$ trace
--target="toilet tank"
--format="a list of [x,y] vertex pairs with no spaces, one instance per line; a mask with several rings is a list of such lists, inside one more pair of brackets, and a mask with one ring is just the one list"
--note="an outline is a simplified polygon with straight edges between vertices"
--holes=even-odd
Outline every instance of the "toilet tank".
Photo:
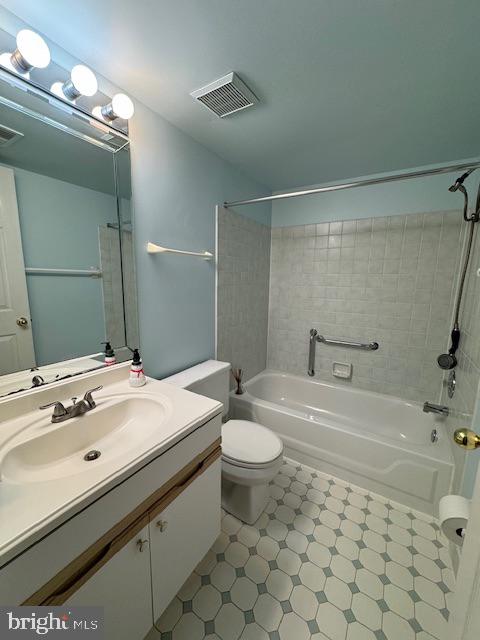
[[230,363],[213,360],[208,360],[162,380],[164,382],[176,385],[196,393],[218,401],[223,404],[223,416],[228,415],[229,403],[229,387]]

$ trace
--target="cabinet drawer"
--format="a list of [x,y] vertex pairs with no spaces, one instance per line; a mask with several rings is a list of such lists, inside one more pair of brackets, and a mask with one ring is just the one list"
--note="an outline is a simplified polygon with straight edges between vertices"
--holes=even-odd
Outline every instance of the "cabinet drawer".
[[193,569],[208,551],[220,533],[221,475],[221,460],[217,459],[172,502],[161,512],[151,511],[149,515],[150,543],[153,596],[153,610],[154,620],[158,619],[176,594]]

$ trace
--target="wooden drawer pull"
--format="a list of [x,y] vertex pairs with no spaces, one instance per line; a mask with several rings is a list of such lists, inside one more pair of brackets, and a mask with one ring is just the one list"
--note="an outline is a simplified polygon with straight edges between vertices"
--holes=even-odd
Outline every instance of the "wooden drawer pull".
[[70,579],[63,584],[42,603],[42,606],[47,605],[55,606],[58,602],[59,605],[63,603],[65,594],[68,594],[77,583],[83,583],[84,579],[92,573],[94,573],[97,565],[108,560],[113,544],[113,542],[104,548],[76,573],[70,576]]
[[177,489],[181,489],[187,485],[195,476],[199,475],[202,470],[207,467],[216,459],[221,455],[221,449],[219,448],[214,451],[206,458],[199,463],[194,468],[187,477],[183,478],[180,483],[176,484],[174,488]]
[[[40,604],[53,606],[60,605],[105,564],[146,524],[145,516],[136,521],[93,556],[81,567],[77,571],[73,573],[44,601]],[[140,551],[144,551],[145,540],[140,539],[137,543]]]

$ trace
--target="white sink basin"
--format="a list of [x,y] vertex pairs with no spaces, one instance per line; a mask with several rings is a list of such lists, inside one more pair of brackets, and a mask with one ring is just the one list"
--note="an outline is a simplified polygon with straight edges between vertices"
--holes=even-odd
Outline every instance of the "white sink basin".
[[[79,474],[86,474],[94,468],[127,456],[134,458],[136,452],[144,447],[144,443],[157,431],[168,418],[171,411],[169,404],[154,396],[124,396],[103,397],[96,408],[81,416],[54,425],[50,423],[51,414],[32,422],[23,432],[27,438],[17,443],[5,452],[0,462],[0,474],[2,482],[8,482],[20,484],[49,481]],[[83,457],[91,450],[100,451],[100,456],[95,459],[87,461]]]

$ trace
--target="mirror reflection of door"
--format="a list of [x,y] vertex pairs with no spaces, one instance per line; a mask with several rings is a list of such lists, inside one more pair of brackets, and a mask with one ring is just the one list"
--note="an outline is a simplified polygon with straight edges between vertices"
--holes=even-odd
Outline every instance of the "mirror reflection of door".
[[31,322],[19,221],[18,209],[13,170],[5,167],[0,167],[0,376],[20,370],[36,366],[31,327]]

